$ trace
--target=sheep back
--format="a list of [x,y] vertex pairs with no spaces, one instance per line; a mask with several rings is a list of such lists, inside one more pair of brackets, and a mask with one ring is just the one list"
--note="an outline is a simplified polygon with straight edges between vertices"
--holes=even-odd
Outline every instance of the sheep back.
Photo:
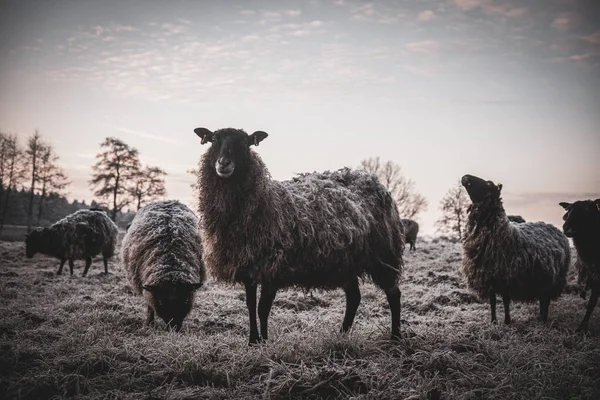
[[162,201],[149,204],[139,210],[133,220],[123,239],[121,253],[121,262],[133,290],[137,294],[142,294],[143,286],[154,286],[166,284],[176,285],[180,284],[201,283],[205,282],[205,271],[202,259],[202,250],[201,237],[197,227],[198,219],[188,207],[177,201]]

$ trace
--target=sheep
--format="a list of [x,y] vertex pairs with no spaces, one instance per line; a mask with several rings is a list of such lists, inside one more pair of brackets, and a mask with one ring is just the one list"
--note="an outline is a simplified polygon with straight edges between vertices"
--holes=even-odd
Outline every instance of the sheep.
[[522,217],[519,215],[507,215],[507,217],[510,222],[519,223],[524,223],[526,222],[523,217]]
[[[269,135],[261,130],[249,135],[242,130],[227,128],[212,132],[204,127],[195,130],[202,143],[213,143],[200,160],[198,181],[201,224],[204,237],[204,261],[217,280],[229,283],[244,283],[250,330],[249,344],[268,340],[267,328],[269,313],[277,290],[288,287],[333,289],[342,287],[346,295],[346,309],[340,332],[346,332],[350,329],[360,302],[359,278],[370,277],[386,294],[391,312],[391,333],[393,338],[400,337],[400,290],[398,284],[403,264],[404,234],[396,206],[391,196],[374,175],[345,168],[334,172],[308,173],[301,174],[288,181],[274,181],[259,155],[250,149],[250,145],[257,145]],[[257,284],[262,286],[257,310],[260,321],[260,336],[258,332],[256,317]]]
[[558,204],[565,209],[566,213],[563,217],[564,222],[563,227],[563,231],[566,236],[572,238],[577,252],[577,259],[576,264],[578,268],[579,278],[579,282],[582,286],[582,297],[585,298],[585,292],[591,288],[591,294],[585,315],[577,329],[579,331],[587,331],[591,315],[597,303],[600,292],[600,199],[593,200],[577,201],[573,203],[561,202]]
[[135,294],[144,296],[147,307],[146,325],[153,325],[155,313],[167,324],[167,329],[180,330],[184,320],[191,310],[193,304],[195,291],[205,283],[205,268],[202,259],[202,241],[198,228],[198,219],[188,207],[176,200],[167,200],[152,203],[145,206],[138,211],[122,241],[121,262],[131,286]]
[[413,220],[409,219],[401,219],[404,228],[405,236],[405,243],[410,244],[410,250],[416,250],[415,244],[417,236],[419,230],[419,226],[417,222]]
[[489,298],[491,309],[491,321],[496,322],[496,294],[500,294],[503,300],[506,324],[511,322],[509,308],[510,300],[525,301],[539,300],[541,321],[547,322],[550,300],[558,298],[566,284],[566,276],[570,261],[570,251],[568,239],[558,228],[542,222],[510,223],[505,213],[500,195],[503,184],[496,184],[471,175],[464,175],[461,181],[468,193],[472,202],[468,210],[467,228],[463,243],[462,269],[469,287],[482,298]]
[[71,214],[53,224],[47,228],[37,228],[26,236],[26,257],[31,258],[38,252],[61,260],[57,275],[61,275],[65,261],[69,261],[70,276],[73,276],[74,260],[84,259],[86,263],[82,276],[86,276],[91,265],[93,257],[102,253],[105,272],[108,275],[108,260],[114,255],[118,236],[118,228],[110,218],[102,211],[88,210],[84,209]]

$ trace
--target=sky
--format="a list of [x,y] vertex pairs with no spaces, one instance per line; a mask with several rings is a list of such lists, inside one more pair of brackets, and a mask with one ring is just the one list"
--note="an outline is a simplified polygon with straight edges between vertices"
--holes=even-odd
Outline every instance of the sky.
[[89,201],[94,197],[88,183],[95,157],[105,136],[116,136],[139,150],[141,163],[166,169],[168,197],[193,205],[191,170],[206,149],[192,130],[199,126],[213,130],[229,127],[270,133],[257,149],[275,179],[286,180],[298,173],[357,166],[362,159],[376,156],[397,163],[430,205],[418,218],[423,234],[433,234],[441,197],[467,173],[503,184],[503,196],[506,212],[560,226],[563,213],[557,202],[600,197],[600,3],[595,0],[522,0],[369,1],[333,0],[293,1],[68,1],[0,0],[0,131],[19,134],[22,142],[37,129],[54,147],[72,182],[68,198]]

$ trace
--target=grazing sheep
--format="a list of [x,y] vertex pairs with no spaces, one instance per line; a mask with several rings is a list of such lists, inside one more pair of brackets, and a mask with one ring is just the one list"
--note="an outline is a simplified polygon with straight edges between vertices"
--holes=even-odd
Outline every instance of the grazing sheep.
[[500,195],[502,186],[471,175],[464,175],[461,180],[473,203],[469,208],[466,234],[463,243],[463,255],[462,268],[470,288],[482,298],[489,298],[490,302],[492,322],[496,321],[496,293],[500,294],[503,299],[505,314],[505,323],[510,323],[509,305],[511,300],[524,301],[533,301],[539,298],[541,319],[546,323],[550,300],[559,297],[566,283],[566,275],[570,261],[569,241],[560,230],[553,226],[542,222],[510,223],[505,213]]
[[179,331],[185,318],[192,308],[195,290],[202,286],[205,280],[205,271],[202,255],[201,237],[198,231],[198,219],[188,207],[177,201],[170,200],[152,203],[140,209],[137,213],[123,239],[121,254],[121,261],[134,292],[144,296],[147,306],[147,325],[153,324],[155,312],[167,325],[167,329],[172,327]]
[[519,215],[507,215],[507,217],[510,222],[519,223],[524,223],[526,222],[523,217],[522,217]]
[[413,220],[409,219],[401,219],[404,228],[405,236],[405,243],[410,244],[410,250],[416,250],[415,241],[416,243],[417,235],[419,230],[419,226],[417,222]]
[[577,330],[582,331],[588,330],[589,320],[600,295],[600,199],[593,200],[577,201],[573,203],[562,202],[558,204],[567,211],[563,218],[564,222],[563,227],[563,231],[565,235],[573,239],[574,244],[577,251],[577,264],[579,275],[579,283],[583,286],[582,297],[585,298],[585,292],[591,288],[591,295],[587,307],[586,313]]
[[57,274],[61,274],[65,261],[69,261],[70,275],[73,275],[74,260],[84,259],[86,263],[82,276],[86,276],[92,262],[92,257],[102,253],[105,270],[108,274],[108,259],[114,255],[118,234],[118,228],[103,211],[87,210],[79,210],[56,222],[48,228],[38,228],[26,236],[26,256],[31,259],[37,252],[60,259],[61,261]]
[[[360,302],[359,278],[370,276],[374,283],[385,291],[391,311],[391,332],[393,339],[400,336],[400,292],[398,283],[403,261],[404,242],[403,229],[395,204],[389,192],[382,186],[374,175],[345,168],[335,172],[311,173],[302,174],[288,181],[273,181],[261,159],[249,146],[258,144],[268,136],[265,132],[257,131],[250,135],[243,131],[230,128],[212,132],[205,128],[196,128],[195,133],[202,139],[201,144],[212,142],[211,146],[200,161],[199,188],[199,207],[204,238],[205,263],[219,281],[244,283],[250,324],[250,343],[268,339],[267,324],[269,313],[277,291],[284,287],[321,288],[328,289],[343,288],[346,294],[346,309],[341,331],[345,332],[350,329]],[[258,312],[260,320],[260,337],[257,329],[256,312],[256,293],[258,284],[262,284]]]

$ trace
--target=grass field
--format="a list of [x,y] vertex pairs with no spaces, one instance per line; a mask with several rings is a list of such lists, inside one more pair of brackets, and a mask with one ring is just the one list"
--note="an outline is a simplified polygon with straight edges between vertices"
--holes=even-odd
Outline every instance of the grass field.
[[[600,335],[596,332],[586,335],[573,332],[583,314],[586,302],[575,293],[573,270],[566,293],[551,305],[548,324],[537,321],[538,304],[512,304],[513,324],[490,325],[489,307],[470,294],[459,272],[461,245],[442,241],[417,244],[419,250],[407,253],[402,285],[402,341],[388,342],[390,318],[384,294],[368,282],[361,286],[362,300],[353,330],[346,337],[338,334],[345,303],[343,291],[305,293],[293,290],[278,293],[270,321],[270,342],[259,346],[248,347],[248,326],[243,289],[210,283],[198,293],[194,308],[180,333],[166,332],[162,321],[154,327],[144,326],[145,309],[141,297],[133,296],[115,260],[109,265],[110,275],[102,274],[101,261],[95,260],[87,277],[83,279],[80,261],[73,277],[55,275],[59,261],[38,255],[32,259],[25,259],[23,242],[0,242],[0,399],[86,398],[163,399],[207,398],[216,399],[342,398],[371,399],[600,399]],[[592,324],[600,328],[600,309],[592,317]]]

